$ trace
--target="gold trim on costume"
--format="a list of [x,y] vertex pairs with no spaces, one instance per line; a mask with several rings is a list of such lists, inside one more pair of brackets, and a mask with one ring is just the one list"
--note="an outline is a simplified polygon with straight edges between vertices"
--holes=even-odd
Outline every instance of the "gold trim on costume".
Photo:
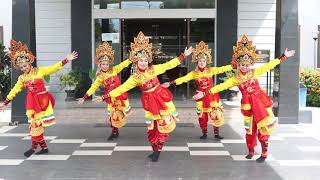
[[133,63],[135,63],[143,56],[147,56],[148,58],[149,63],[152,62],[152,43],[149,43],[149,38],[144,35],[142,31],[141,30],[138,34],[138,36],[134,38],[134,42],[132,43],[131,44],[131,49],[130,53],[129,58]]
[[110,63],[108,64],[113,64],[114,62],[114,51],[112,47],[108,42],[105,42],[99,46],[96,50],[96,53],[95,58],[96,64],[100,64],[102,61],[106,61]]
[[251,110],[251,104],[241,104],[241,109],[244,110]]
[[237,46],[233,46],[232,64],[237,64],[243,63],[252,65],[255,64],[256,60],[256,46],[253,45],[252,40],[251,42],[247,36],[248,35],[243,35],[239,41],[237,42]]
[[16,41],[12,39],[10,42],[9,52],[9,56],[13,65],[15,69],[19,69],[19,65],[24,64],[24,63],[31,64],[35,61],[35,57],[25,44],[19,41]]
[[198,45],[196,45],[195,49],[193,51],[192,58],[192,62],[198,62],[199,59],[204,58],[206,59],[208,64],[210,64],[212,61],[211,49],[208,46],[204,41],[200,41]]

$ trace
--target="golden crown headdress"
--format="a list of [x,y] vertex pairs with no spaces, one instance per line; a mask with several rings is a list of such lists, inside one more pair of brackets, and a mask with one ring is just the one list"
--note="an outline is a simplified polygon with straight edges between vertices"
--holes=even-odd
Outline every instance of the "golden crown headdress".
[[255,64],[256,60],[256,46],[253,45],[252,41],[249,40],[247,36],[248,35],[243,35],[240,40],[240,41],[237,42],[237,46],[235,46],[233,47],[232,64],[246,63],[251,65]]
[[99,46],[96,50],[95,60],[96,64],[100,64],[103,61],[108,61],[110,65],[111,64],[115,63],[114,62],[114,51],[112,47],[108,42],[105,42]]
[[192,58],[192,62],[196,62],[200,59],[204,57],[207,61],[208,64],[212,62],[211,48],[210,50],[208,46],[204,41],[200,41],[198,45],[196,45],[195,49],[193,51]]
[[19,69],[19,65],[25,63],[31,64],[34,62],[35,58],[35,57],[32,53],[28,48],[26,45],[19,41],[18,42],[12,39],[10,42],[9,52],[9,56],[14,67],[14,68]]
[[134,42],[132,43],[131,44],[131,49],[130,53],[129,58],[133,63],[137,62],[142,56],[147,56],[149,60],[149,64],[152,60],[152,43],[149,43],[149,38],[144,35],[143,32],[140,31],[138,34],[138,36],[134,38]]

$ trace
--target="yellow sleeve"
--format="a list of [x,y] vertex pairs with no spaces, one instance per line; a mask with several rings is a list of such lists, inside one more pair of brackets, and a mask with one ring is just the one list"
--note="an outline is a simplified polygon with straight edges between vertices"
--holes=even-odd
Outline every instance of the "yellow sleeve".
[[212,75],[220,74],[226,72],[234,70],[232,69],[234,68],[230,65],[225,65],[227,66],[216,67],[212,67],[210,68]]
[[181,85],[180,84],[188,82],[194,79],[193,72],[194,71],[191,72],[186,75],[175,80],[175,84],[177,85]]
[[223,83],[219,84],[215,86],[210,89],[210,92],[214,94],[215,93],[217,93],[230,88],[237,85],[237,80],[233,77],[230,78]]
[[113,67],[113,71],[117,74],[121,72],[124,68],[128,67],[131,63],[132,62],[128,59],[124,61],[117,65]]
[[114,98],[119,96],[133,88],[137,86],[138,84],[134,78],[135,77],[130,76],[126,82],[125,82],[121,85],[115,89],[113,90],[109,93],[110,97]]
[[24,86],[24,82],[22,78],[20,77],[19,77],[17,82],[13,88],[11,90],[7,96],[7,99],[12,100],[17,94],[23,90]]
[[157,75],[162,74],[167,71],[167,70],[172,69],[181,64],[181,63],[178,57],[176,58],[175,58],[167,62],[162,64],[154,65],[154,70],[156,74]]
[[254,75],[257,77],[258,77],[263,74],[273,69],[278,65],[281,63],[280,59],[275,59],[266,64],[262,66],[255,69],[254,71]]
[[99,88],[103,81],[103,77],[102,76],[98,76],[94,82],[86,93],[87,96],[90,96]]
[[61,70],[64,65],[62,62],[63,61],[60,61],[55,64],[50,66],[47,66],[39,67],[39,73],[40,73],[45,76],[45,75],[49,75],[58,71]]

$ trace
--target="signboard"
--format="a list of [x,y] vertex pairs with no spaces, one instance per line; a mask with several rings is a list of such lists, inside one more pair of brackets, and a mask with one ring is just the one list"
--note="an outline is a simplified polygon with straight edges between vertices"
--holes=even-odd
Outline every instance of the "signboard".
[[120,35],[120,33],[102,33],[102,41],[111,41],[111,43],[119,43]]
[[270,61],[270,50],[256,50],[256,59],[258,63],[266,63]]

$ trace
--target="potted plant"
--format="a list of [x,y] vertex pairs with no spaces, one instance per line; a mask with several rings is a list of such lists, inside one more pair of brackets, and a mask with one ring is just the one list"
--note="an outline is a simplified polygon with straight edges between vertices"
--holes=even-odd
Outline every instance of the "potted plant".
[[97,72],[96,74],[97,70],[97,68],[95,68],[90,70],[89,69],[88,75],[89,73],[89,78],[90,78],[92,82],[94,82],[97,76]]
[[50,75],[45,75],[43,78],[45,82],[45,88],[48,90],[46,91],[50,91],[50,83],[49,85],[50,81]]
[[65,91],[67,95],[65,101],[71,101],[75,100],[75,90],[78,84],[79,84],[79,80],[75,71],[71,70],[71,71],[65,74],[61,74],[59,77],[60,81],[60,85],[61,89],[65,89]]
[[[229,101],[233,101],[237,96],[239,91],[237,87],[232,87],[227,90],[225,92],[226,99]],[[236,71],[237,70],[231,70],[233,71],[226,72],[224,77],[219,78],[219,80],[223,81],[224,82],[235,75]]]

